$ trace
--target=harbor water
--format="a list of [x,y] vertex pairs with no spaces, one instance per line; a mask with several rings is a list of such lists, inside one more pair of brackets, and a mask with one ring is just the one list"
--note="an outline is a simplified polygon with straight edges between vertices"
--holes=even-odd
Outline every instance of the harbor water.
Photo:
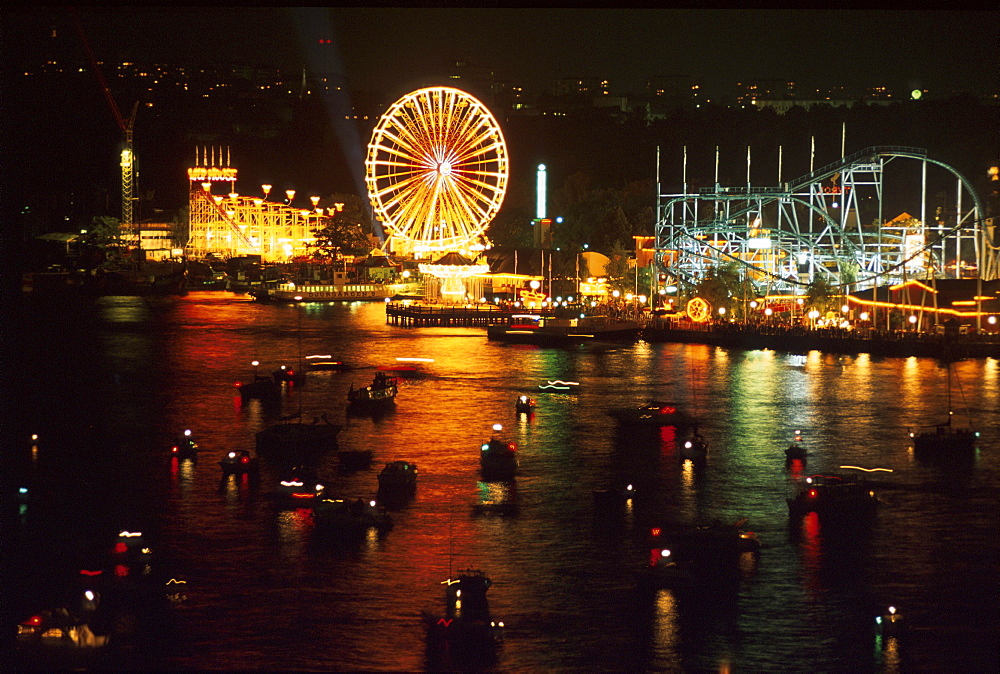
[[[108,297],[77,305],[25,304],[23,373],[18,392],[17,477],[32,490],[17,527],[16,609],[26,614],[62,602],[83,569],[123,529],[143,532],[163,573],[187,583],[166,619],[145,622],[135,648],[95,654],[95,666],[132,669],[237,670],[419,671],[429,668],[422,611],[443,611],[443,580],[463,569],[480,569],[491,577],[490,608],[507,630],[492,667],[499,671],[996,671],[1000,569],[1000,360],[961,360],[952,366],[952,402],[958,416],[968,409],[982,436],[973,461],[923,463],[909,448],[908,428],[937,422],[947,413],[948,375],[938,360],[748,351],[675,343],[544,348],[489,342],[482,327],[403,328],[387,325],[382,303],[257,303],[244,295],[208,291],[168,298]],[[379,468],[393,459],[417,463],[419,474],[415,498],[392,512],[393,529],[344,543],[316,531],[308,509],[282,509],[273,495],[281,474],[264,462],[259,487],[221,476],[218,460],[231,449],[254,449],[255,433],[299,411],[306,423],[323,416],[341,425],[339,448],[374,451],[372,468],[341,472],[335,453],[324,457],[318,475],[330,491],[350,499],[375,496]],[[760,555],[743,560],[737,583],[690,592],[637,590],[648,560],[650,528],[742,520],[761,540]],[[790,519],[786,498],[796,476],[846,471],[845,465],[892,470],[866,474],[881,503],[872,522],[833,532],[813,517]],[[607,410],[653,400],[669,401],[697,419],[710,451],[703,466],[681,461],[669,434],[650,443],[620,432]],[[308,372],[304,386],[284,386],[279,408],[241,400],[233,383],[260,375],[315,354],[332,355],[351,370]],[[420,359],[401,384],[394,411],[376,416],[347,416],[347,389],[370,383],[376,370],[400,359]],[[479,449],[497,422],[518,446],[521,467],[514,483],[479,482]],[[594,492],[633,483],[638,494],[619,514],[595,508]],[[897,639],[876,635],[874,619],[893,604],[911,628]],[[170,445],[182,429],[191,429],[201,449],[196,462],[171,460]],[[805,466],[786,466],[784,452],[798,429],[809,452]],[[538,401],[533,414],[517,416],[513,404],[522,392]],[[551,380],[579,382],[570,394],[537,390]],[[39,655],[22,651],[20,667],[45,667]]]

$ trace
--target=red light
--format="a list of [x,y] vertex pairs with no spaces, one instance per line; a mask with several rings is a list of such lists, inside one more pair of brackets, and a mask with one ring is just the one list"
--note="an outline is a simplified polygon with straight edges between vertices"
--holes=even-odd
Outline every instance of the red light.
[[172,452],[175,453],[176,453],[180,450],[179,449],[177,446],[173,446],[172,448]]
[[516,451],[516,444],[512,442],[508,444],[508,448],[512,451]]
[[660,408],[659,412],[662,414],[672,414],[676,412],[676,408],[672,406],[664,406]]
[[240,388],[242,386],[242,382],[235,382],[234,385],[236,388]]
[[293,498],[312,498],[316,495],[312,493],[292,493]]
[[119,554],[127,552],[127,547],[126,543],[122,542],[116,542],[113,548],[114,552]]
[[92,576],[97,576],[102,574],[104,572],[101,570],[96,570],[94,571],[83,569],[80,572],[81,575]]
[[450,619],[440,618],[437,623],[438,625],[442,625],[445,627],[449,627],[452,622],[453,619]]
[[661,549],[651,549],[650,555],[649,566],[653,567],[657,566],[659,560],[661,556]]
[[36,615],[30,618],[22,623],[21,624],[25,625],[36,626],[40,625],[42,621],[42,616]]
[[815,490],[810,490],[809,493],[810,498],[815,498],[817,495],[817,491]]
[[119,577],[126,577],[129,573],[129,567],[123,564],[115,565],[115,575]]
[[659,527],[655,527],[651,529],[651,535],[655,537],[657,537],[661,534],[661,530]]
[[243,456],[242,458],[241,456],[240,463],[243,464],[248,464],[249,462],[249,458],[245,456]]

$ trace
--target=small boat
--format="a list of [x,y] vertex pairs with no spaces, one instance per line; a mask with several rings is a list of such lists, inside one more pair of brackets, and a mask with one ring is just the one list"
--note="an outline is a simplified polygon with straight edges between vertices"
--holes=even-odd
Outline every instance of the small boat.
[[398,390],[398,378],[388,376],[383,372],[379,371],[374,374],[372,385],[356,389],[352,383],[348,396],[349,408],[362,409],[382,409],[394,405]]
[[971,457],[974,453],[980,433],[973,428],[971,415],[966,407],[966,415],[968,419],[968,426],[958,427],[953,424],[954,414],[952,407],[952,369],[950,361],[947,365],[948,376],[947,393],[947,418],[944,422],[927,426],[928,430],[920,432],[910,431],[909,436],[913,441],[914,453],[921,457],[930,459],[937,458]]
[[383,372],[399,378],[416,379],[423,378],[429,375],[428,365],[434,363],[434,359],[421,357],[396,357],[394,365],[384,365],[377,368],[380,372]]
[[483,571],[476,570],[464,570],[442,582],[445,587],[445,611],[443,615],[424,611],[423,616],[427,631],[428,651],[435,658],[456,658],[459,662],[450,663],[456,665],[467,664],[470,659],[492,659],[495,655],[495,649],[502,643],[504,635],[504,623],[495,619],[491,614],[487,594],[492,582]]
[[405,496],[413,494],[416,488],[417,472],[417,465],[407,461],[397,460],[386,464],[378,476],[378,493],[382,495]]
[[177,439],[175,443],[171,446],[171,456],[178,458],[179,461],[189,460],[196,461],[198,454],[198,446],[193,437],[190,429],[186,429]]
[[740,559],[745,554],[756,556],[760,550],[760,543],[756,533],[744,529],[747,519],[743,518],[731,524],[715,522],[709,524],[678,528],[666,531],[656,526],[650,530],[650,558],[647,582],[660,585],[681,584],[696,581],[716,582],[738,576],[741,571]]
[[330,355],[313,354],[305,357],[305,366],[311,371],[343,371],[349,369],[343,361],[335,359]]
[[708,444],[696,429],[691,437],[682,442],[679,449],[679,453],[681,460],[701,461],[707,459],[708,449]]
[[267,403],[275,403],[280,401],[280,387],[272,377],[255,376],[253,380],[249,382],[236,382],[235,385],[243,401],[251,399],[257,399]]
[[481,445],[480,460],[482,477],[485,482],[498,481],[514,481],[519,464],[516,443],[506,441],[496,435],[502,430],[501,424],[495,424],[493,428],[494,434],[487,442]]
[[785,450],[786,461],[790,462],[794,460],[804,461],[807,456],[807,451],[801,443],[802,440],[801,431],[796,430],[792,444]]
[[389,514],[379,507],[375,499],[366,501],[360,498],[352,500],[331,497],[324,494],[317,499],[313,507],[312,516],[317,527],[327,530],[337,531],[343,533],[360,533],[371,529],[375,529],[381,532],[387,531],[393,527],[394,523],[392,518]]
[[257,455],[267,459],[280,461],[287,464],[298,465],[313,462],[320,456],[330,451],[336,450],[338,446],[337,436],[342,429],[341,425],[331,424],[324,414],[320,417],[315,417],[312,423],[307,424],[300,421],[292,423],[279,423],[257,433],[255,437]]
[[880,635],[888,637],[898,637],[906,631],[906,625],[902,615],[895,606],[888,606],[885,612],[875,618],[875,626],[876,632]]
[[305,382],[305,372],[300,369],[290,368],[286,365],[282,365],[271,373],[274,381],[280,385],[282,382],[300,385]]
[[252,457],[249,451],[245,450],[231,450],[218,462],[222,470],[223,477],[230,475],[259,475],[259,461],[256,457]]
[[370,450],[342,450],[338,451],[338,456],[339,466],[342,471],[351,472],[368,469],[370,466],[374,453]]
[[678,409],[675,404],[657,401],[651,401],[645,404],[632,408],[615,408],[608,410],[608,414],[616,419],[623,425],[649,427],[656,427],[673,426],[677,428],[684,428],[694,424],[694,420],[688,415]]
[[536,404],[533,399],[526,395],[520,395],[515,402],[515,409],[517,414],[529,414],[533,412]]
[[874,512],[878,502],[874,492],[864,481],[858,480],[853,476],[836,474],[824,475],[809,475],[802,480],[793,496],[787,499],[790,516],[797,516],[815,512],[821,516],[854,516]]

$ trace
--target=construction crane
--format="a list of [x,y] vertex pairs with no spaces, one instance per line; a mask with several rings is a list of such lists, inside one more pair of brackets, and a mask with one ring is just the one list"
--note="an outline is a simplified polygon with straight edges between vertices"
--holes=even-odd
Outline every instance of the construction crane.
[[134,197],[135,157],[133,142],[134,125],[139,104],[136,100],[128,121],[124,120],[107,84],[100,66],[95,57],[87,39],[75,9],[73,9],[73,14],[79,36],[104,95],[119,128],[124,136],[124,146],[121,153],[122,209],[120,224],[120,239],[126,248],[139,248],[139,235],[137,223],[134,222]]

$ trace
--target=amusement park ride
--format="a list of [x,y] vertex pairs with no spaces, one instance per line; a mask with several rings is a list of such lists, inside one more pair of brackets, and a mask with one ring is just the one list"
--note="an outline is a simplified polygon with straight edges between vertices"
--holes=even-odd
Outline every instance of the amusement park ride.
[[[928,157],[924,149],[879,145],[853,153],[796,179],[765,188],[750,185],[748,148],[746,186],[727,187],[718,183],[718,152],[714,187],[688,192],[686,152],[682,193],[659,194],[655,244],[657,263],[672,279],[697,282],[711,268],[724,262],[736,263],[759,288],[795,294],[818,279],[845,293],[935,275],[940,278],[953,263],[955,279],[959,277],[961,260],[976,264],[980,279],[989,280],[1000,277],[1000,250],[983,225],[983,207],[968,180],[947,164]],[[883,199],[893,184],[920,185],[919,216],[905,223],[887,219]],[[947,221],[928,209],[928,170],[955,179],[954,208]]]

